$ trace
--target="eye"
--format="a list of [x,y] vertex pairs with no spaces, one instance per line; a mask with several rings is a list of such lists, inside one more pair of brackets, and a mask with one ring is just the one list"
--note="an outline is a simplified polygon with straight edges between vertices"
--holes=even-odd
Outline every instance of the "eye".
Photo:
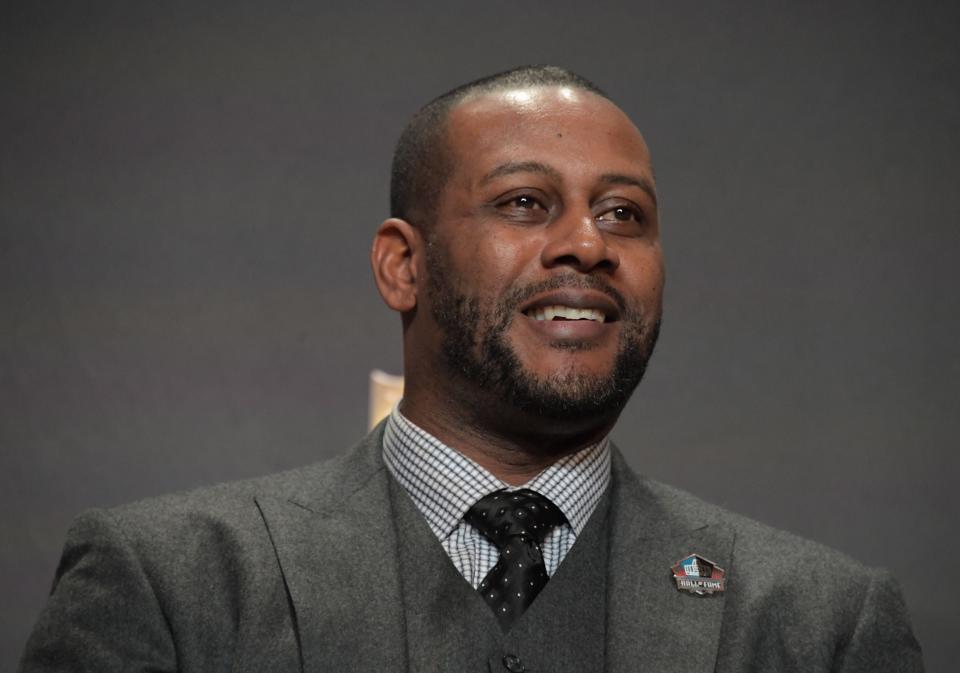
[[533,197],[528,195],[518,195],[509,200],[506,204],[515,207],[530,210],[544,207]]
[[624,206],[620,206],[612,209],[600,215],[599,220],[615,220],[621,222],[626,222],[631,220],[642,221],[642,216],[638,212],[630,208]]
[[644,215],[642,210],[637,206],[622,204],[606,209],[597,216],[597,225],[611,233],[623,236],[642,236],[646,227],[647,219]]
[[544,222],[549,216],[549,210],[541,196],[527,192],[508,194],[496,204],[496,208],[502,217],[525,224]]

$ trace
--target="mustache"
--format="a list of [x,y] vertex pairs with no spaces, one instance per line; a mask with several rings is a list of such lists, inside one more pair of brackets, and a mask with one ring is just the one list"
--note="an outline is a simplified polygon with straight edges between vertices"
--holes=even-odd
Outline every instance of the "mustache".
[[518,307],[534,296],[543,292],[562,289],[587,289],[602,292],[611,298],[617,305],[622,315],[628,312],[626,298],[604,279],[598,276],[580,274],[572,271],[563,273],[533,284],[512,288],[500,303],[498,313],[504,316],[508,316],[514,313]]

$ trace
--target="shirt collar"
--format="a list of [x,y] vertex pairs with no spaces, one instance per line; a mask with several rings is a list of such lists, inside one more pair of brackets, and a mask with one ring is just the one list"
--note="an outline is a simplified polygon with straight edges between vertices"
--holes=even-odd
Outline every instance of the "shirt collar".
[[[500,480],[483,467],[444,443],[403,416],[396,404],[386,422],[383,444],[384,460],[389,470],[409,495],[439,539],[443,540],[455,530],[470,507],[488,493],[505,488],[512,490],[521,487],[513,487]],[[564,513],[575,534],[579,535],[606,489],[610,479],[610,452],[608,438],[557,461],[524,485],[546,496]]]

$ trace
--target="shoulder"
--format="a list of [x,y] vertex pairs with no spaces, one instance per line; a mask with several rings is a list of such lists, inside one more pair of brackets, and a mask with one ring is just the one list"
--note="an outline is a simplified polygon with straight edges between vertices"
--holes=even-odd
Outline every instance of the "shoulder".
[[380,435],[374,431],[346,453],[329,460],[262,477],[207,486],[189,491],[148,498],[113,508],[88,510],[77,517],[68,536],[68,542],[105,540],[131,547],[138,556],[174,563],[187,558],[198,559],[256,554],[258,549],[268,552],[269,540],[263,519],[262,504],[269,501],[285,501],[306,509],[320,510],[343,494],[360,487],[383,469],[379,455]]
[[833,577],[836,581],[857,583],[861,579],[879,572],[832,548],[790,532],[773,527],[706,501],[688,492],[633,472],[617,451],[613,464],[615,482],[622,492],[619,496],[620,503],[641,519],[656,519],[642,524],[652,537],[675,537],[689,531],[712,529],[732,538],[733,558],[737,567],[749,569],[749,581],[760,585],[770,582],[782,582],[793,574],[812,574],[824,582]]
[[346,452],[333,458],[281,472],[249,479],[211,485],[189,491],[145,499],[108,510],[120,519],[132,517],[149,520],[170,513],[181,515],[189,513],[206,512],[229,517],[244,505],[264,497],[287,500],[307,506],[322,507],[325,499],[334,498],[340,493],[358,487],[383,468],[380,452],[383,430],[378,427]]
[[836,593],[861,592],[873,579],[889,577],[886,571],[865,564],[838,550],[796,534],[771,526],[705,501],[685,491],[650,479],[640,478],[643,483],[666,508],[676,512],[692,526],[710,526],[726,530],[733,538],[733,575],[730,582],[735,580],[742,590],[753,588],[759,591],[774,589],[782,595],[796,585],[808,593]]
[[842,552],[803,537],[754,520],[705,501],[682,490],[642,477],[635,477],[634,489],[647,503],[656,503],[659,515],[672,520],[677,529],[713,531],[714,537],[728,539],[730,552],[725,559],[713,559],[726,570],[724,636],[729,656],[741,662],[758,658],[756,667],[762,669],[772,662],[788,662],[801,666],[803,661],[842,662],[845,670],[887,670],[879,659],[905,663],[903,670],[922,670],[919,645],[912,633],[908,612],[898,583],[886,569],[871,567]]
[[297,512],[320,511],[339,497],[361,488],[381,471],[379,434],[373,433],[347,453],[335,459],[268,476],[212,486],[143,500],[113,508],[88,510],[75,519],[66,539],[47,606],[38,622],[24,658],[24,670],[40,669],[39,661],[53,653],[63,661],[87,661],[91,670],[110,668],[118,661],[154,661],[156,670],[174,670],[182,654],[206,662],[232,654],[238,662],[265,655],[257,647],[262,642],[293,642],[296,638],[288,606],[288,593],[264,510],[271,506]]

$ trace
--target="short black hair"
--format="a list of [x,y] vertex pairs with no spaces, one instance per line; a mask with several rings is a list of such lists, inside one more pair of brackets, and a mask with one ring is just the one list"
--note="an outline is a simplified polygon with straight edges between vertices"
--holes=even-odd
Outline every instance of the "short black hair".
[[564,68],[548,65],[525,65],[472,81],[445,93],[426,104],[415,114],[402,131],[393,154],[390,187],[390,215],[418,225],[431,224],[435,216],[438,198],[453,169],[453,160],[446,143],[446,121],[450,111],[465,99],[471,96],[510,89],[539,86],[564,86],[587,91],[610,100],[606,93],[589,80]]

